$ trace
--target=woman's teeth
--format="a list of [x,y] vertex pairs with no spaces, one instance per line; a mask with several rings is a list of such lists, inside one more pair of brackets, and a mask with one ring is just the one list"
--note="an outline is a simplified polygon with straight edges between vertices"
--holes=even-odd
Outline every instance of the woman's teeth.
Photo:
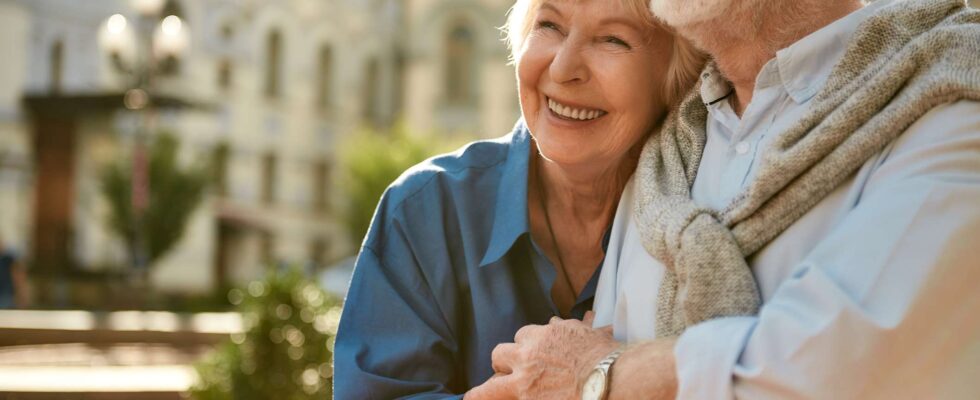
[[597,118],[605,114],[605,112],[600,110],[578,109],[563,105],[548,97],[548,105],[550,109],[557,114],[564,117],[583,121]]

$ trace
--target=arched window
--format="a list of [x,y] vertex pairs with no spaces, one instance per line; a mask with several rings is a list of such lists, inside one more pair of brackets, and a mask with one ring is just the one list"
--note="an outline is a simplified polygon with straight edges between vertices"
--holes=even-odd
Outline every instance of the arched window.
[[466,22],[461,20],[453,24],[446,39],[445,78],[445,91],[447,101],[451,104],[468,104],[473,102],[473,87],[475,83],[474,64],[474,34]]
[[274,29],[268,33],[266,40],[266,49],[265,76],[264,74],[265,83],[264,87],[266,97],[271,98],[276,98],[280,97],[282,89],[281,88],[282,50],[282,34],[278,29]]
[[54,94],[60,93],[62,88],[62,84],[64,61],[64,46],[62,40],[58,39],[52,44],[49,56],[50,92]]

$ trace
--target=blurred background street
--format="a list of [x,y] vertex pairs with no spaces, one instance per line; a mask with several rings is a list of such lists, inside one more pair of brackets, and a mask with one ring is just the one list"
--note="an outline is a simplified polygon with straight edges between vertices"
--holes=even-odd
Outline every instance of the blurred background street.
[[406,168],[434,153],[449,151],[468,141],[507,134],[519,114],[513,71],[499,31],[511,0],[0,0],[0,157],[0,399],[80,399],[269,398],[324,398],[330,391],[332,337],[357,250],[381,191]]

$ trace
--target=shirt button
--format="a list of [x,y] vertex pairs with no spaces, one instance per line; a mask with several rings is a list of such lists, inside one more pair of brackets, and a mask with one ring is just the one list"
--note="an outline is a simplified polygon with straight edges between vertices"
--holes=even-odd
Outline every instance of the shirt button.
[[742,141],[737,144],[735,148],[736,153],[740,155],[744,155],[745,154],[749,151],[750,147],[749,143]]

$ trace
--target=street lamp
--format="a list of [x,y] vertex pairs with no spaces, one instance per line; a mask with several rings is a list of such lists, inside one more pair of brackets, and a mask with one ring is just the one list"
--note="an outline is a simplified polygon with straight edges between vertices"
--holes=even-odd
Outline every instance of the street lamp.
[[133,81],[127,84],[131,87],[148,87],[156,74],[169,72],[173,70],[179,57],[188,46],[189,37],[183,21],[176,15],[160,15],[162,0],[136,0],[132,3],[139,15],[134,24],[122,14],[115,14],[107,18],[99,35],[101,44],[108,52],[114,68],[118,71],[129,75]]
[[148,277],[146,247],[141,234],[142,218],[149,202],[149,168],[146,147],[150,130],[150,119],[155,113],[155,80],[160,75],[173,71],[181,54],[189,43],[188,31],[178,15],[163,15],[165,0],[131,0],[131,5],[139,15],[132,23],[122,14],[113,14],[107,18],[100,33],[100,41],[109,54],[114,69],[128,77],[123,102],[125,108],[139,113],[138,124],[134,139],[131,201],[134,238],[130,251],[137,271],[133,278],[144,285]]
[[133,8],[137,10],[141,15],[148,16],[153,16],[158,14],[161,10],[164,5],[165,0],[133,0],[132,3]]

